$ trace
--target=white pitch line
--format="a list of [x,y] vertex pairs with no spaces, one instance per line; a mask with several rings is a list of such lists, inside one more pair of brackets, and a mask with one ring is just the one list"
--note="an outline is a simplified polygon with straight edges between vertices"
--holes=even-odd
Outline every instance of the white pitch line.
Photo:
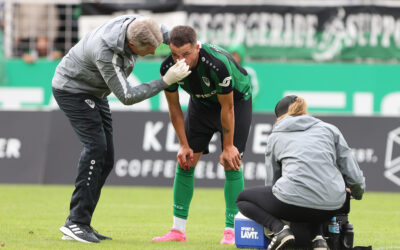
[[392,246],[388,247],[384,247],[372,248],[375,250],[380,250],[395,249],[400,249],[400,246]]

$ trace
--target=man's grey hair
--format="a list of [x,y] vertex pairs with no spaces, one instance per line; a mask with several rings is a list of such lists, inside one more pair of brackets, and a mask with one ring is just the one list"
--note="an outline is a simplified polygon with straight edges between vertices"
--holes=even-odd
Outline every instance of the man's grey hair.
[[138,49],[142,49],[148,45],[155,47],[159,46],[163,40],[163,37],[160,26],[152,19],[148,17],[140,17],[129,24],[126,33],[127,40],[133,43]]

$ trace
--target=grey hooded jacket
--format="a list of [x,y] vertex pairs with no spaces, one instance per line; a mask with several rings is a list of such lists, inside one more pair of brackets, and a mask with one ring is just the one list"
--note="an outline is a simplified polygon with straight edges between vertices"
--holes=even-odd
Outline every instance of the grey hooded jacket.
[[267,142],[266,159],[267,176],[266,185],[273,186],[272,191],[276,198],[283,202],[297,206],[325,210],[333,210],[341,208],[345,200],[346,194],[345,187],[350,187],[354,199],[361,199],[365,188],[365,178],[343,136],[337,127],[305,114],[299,116],[287,116],[275,124]]
[[[68,53],[62,60],[57,67],[52,82],[52,87],[72,93],[86,93],[94,95],[100,98],[104,98],[113,92],[118,99],[125,105],[130,105],[141,101],[155,95],[168,86],[161,78],[132,88],[127,80],[127,76],[132,72],[135,64],[137,55],[133,54],[126,43],[126,29],[130,23],[141,16],[137,15],[125,15],[113,19],[109,21],[85,35]],[[169,31],[165,26],[161,26],[165,43],[169,41]]]

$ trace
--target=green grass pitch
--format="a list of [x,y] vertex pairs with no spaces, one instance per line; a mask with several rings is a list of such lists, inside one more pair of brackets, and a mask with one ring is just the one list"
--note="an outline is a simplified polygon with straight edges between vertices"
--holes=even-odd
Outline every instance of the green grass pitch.
[[[124,187],[105,186],[99,203],[92,221],[92,226],[101,233],[113,237],[113,241],[103,241],[98,244],[86,244],[73,241],[61,241],[62,234],[58,229],[62,226],[68,213],[69,201],[73,190],[73,186],[27,185],[0,185],[0,249],[150,249],[234,249],[234,246],[223,246],[219,244],[224,228],[224,201],[222,189],[214,189],[196,188],[191,206],[190,215],[187,226],[187,242],[156,243],[151,241],[153,237],[162,235],[168,231],[172,224],[172,188]],[[400,193],[374,193],[370,192],[365,194],[363,201],[352,201],[352,210],[349,218],[355,229],[355,245],[372,245],[374,250],[379,249],[400,249]]]

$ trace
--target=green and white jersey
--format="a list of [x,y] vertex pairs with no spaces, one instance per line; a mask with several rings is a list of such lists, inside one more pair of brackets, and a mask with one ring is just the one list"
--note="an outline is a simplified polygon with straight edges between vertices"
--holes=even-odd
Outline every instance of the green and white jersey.
[[[217,94],[227,94],[233,91],[234,93],[234,101],[247,100],[252,96],[252,88],[250,78],[245,69],[238,64],[228,52],[217,46],[210,44],[202,44],[199,53],[197,66],[191,70],[191,74],[176,84],[174,84],[164,90],[171,92],[177,91],[179,85],[193,98],[207,105],[218,103]],[[164,75],[167,71],[174,63],[172,56],[165,59],[160,68],[161,75]]]

